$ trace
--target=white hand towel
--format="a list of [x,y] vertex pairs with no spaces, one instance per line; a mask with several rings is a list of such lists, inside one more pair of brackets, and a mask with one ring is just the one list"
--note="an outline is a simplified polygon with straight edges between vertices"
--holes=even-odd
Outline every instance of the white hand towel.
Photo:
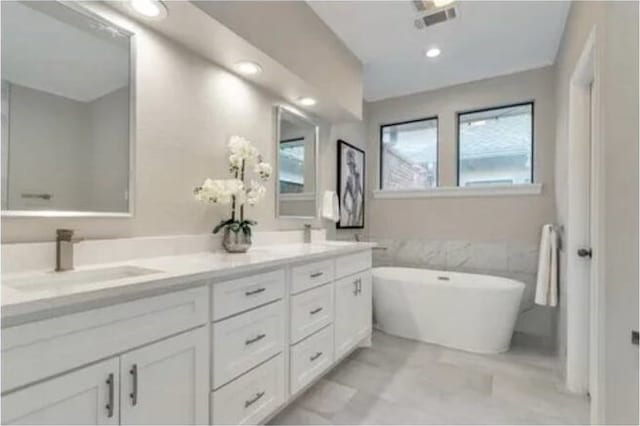
[[322,214],[323,218],[336,222],[339,220],[339,208],[338,203],[339,203],[337,195],[334,191],[325,191],[324,193],[322,207]]
[[538,270],[535,297],[535,303],[539,305],[548,306],[557,306],[557,295],[558,291],[557,286],[558,262],[557,255],[558,257],[558,237],[553,226],[548,224],[543,226],[540,245]]

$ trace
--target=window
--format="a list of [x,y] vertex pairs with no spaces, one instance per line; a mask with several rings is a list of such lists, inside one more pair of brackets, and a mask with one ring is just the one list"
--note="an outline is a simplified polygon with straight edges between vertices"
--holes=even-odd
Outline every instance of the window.
[[437,187],[438,134],[438,118],[430,118],[386,125],[381,126],[380,133],[381,142],[380,151],[380,189],[389,190],[419,190]]
[[458,186],[496,185],[507,184],[525,184],[533,182],[533,110],[534,106],[533,102],[463,113],[458,113]]
[[279,177],[280,193],[284,194],[291,193],[300,193],[304,192],[304,174],[305,152],[305,138],[297,138],[296,139],[284,140],[280,142],[279,171]]

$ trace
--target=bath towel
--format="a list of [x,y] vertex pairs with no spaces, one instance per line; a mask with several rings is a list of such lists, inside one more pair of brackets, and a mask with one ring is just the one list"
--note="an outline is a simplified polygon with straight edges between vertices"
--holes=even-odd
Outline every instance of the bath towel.
[[558,236],[554,226],[548,224],[543,226],[540,245],[535,300],[535,304],[546,306],[556,306],[558,297]]
[[322,217],[331,221],[336,222],[339,220],[339,203],[337,195],[334,191],[325,191],[324,194],[322,206]]

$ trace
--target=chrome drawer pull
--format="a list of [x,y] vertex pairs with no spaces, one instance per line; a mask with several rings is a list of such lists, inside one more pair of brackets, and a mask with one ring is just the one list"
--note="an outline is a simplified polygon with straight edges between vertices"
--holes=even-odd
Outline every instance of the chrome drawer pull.
[[254,397],[246,401],[245,402],[245,408],[247,408],[252,405],[260,399],[265,395],[265,391],[264,391],[257,393]]
[[316,278],[319,277],[323,275],[323,272],[315,272],[317,273],[313,273],[309,276],[312,278]]
[[245,345],[250,345],[261,340],[266,337],[266,334],[260,334],[255,337],[251,339],[249,339],[245,341]]
[[267,289],[263,287],[264,288],[259,288],[255,290],[245,292],[246,297],[247,296],[250,296],[264,292]]
[[310,315],[314,315],[322,311],[323,309],[323,307],[319,307],[315,309],[311,311],[310,310]]
[[310,357],[310,361],[312,362],[319,358],[321,355],[322,357],[323,352],[317,352],[317,353],[313,355]]
[[107,412],[107,416],[108,418],[112,418],[114,414],[114,374],[112,373],[108,375],[108,380],[107,378],[106,382],[108,386],[108,402],[106,406]]
[[137,364],[133,364],[133,365],[129,373],[132,375],[132,391],[130,395],[132,406],[134,406],[137,404],[138,394],[138,373]]

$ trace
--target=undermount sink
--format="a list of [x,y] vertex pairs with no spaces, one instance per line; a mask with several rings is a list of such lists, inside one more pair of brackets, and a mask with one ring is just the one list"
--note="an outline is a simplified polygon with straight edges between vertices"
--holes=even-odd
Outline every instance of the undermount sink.
[[86,284],[130,278],[163,272],[158,270],[144,268],[133,266],[118,266],[105,268],[88,270],[59,272],[47,272],[12,278],[2,279],[2,285],[25,291],[36,291],[54,286],[69,286]]

